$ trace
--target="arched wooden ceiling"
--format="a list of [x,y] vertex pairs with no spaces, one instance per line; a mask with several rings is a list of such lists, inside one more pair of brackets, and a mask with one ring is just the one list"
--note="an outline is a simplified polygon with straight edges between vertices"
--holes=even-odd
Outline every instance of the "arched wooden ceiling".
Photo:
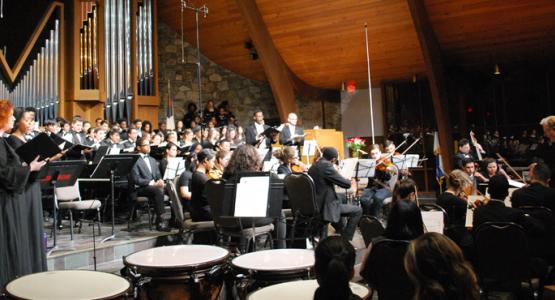
[[[385,80],[409,78],[416,73],[423,73],[425,68],[420,47],[406,0],[341,0],[337,1],[295,0],[284,1],[266,0],[257,0],[257,5],[277,49],[290,69],[303,81],[317,87],[338,89],[342,81],[354,79],[361,86],[365,86],[367,79],[366,58],[364,40],[364,22],[368,23],[369,44],[373,85]],[[472,68],[532,57],[546,57],[555,50],[555,0],[425,0],[430,20],[448,64]],[[211,9],[208,18],[200,18],[201,46],[202,53],[215,62],[246,77],[258,80],[265,80],[264,71],[259,61],[250,60],[248,50],[243,47],[250,37],[235,0],[194,0],[187,3],[197,6],[205,4]],[[159,21],[166,23],[177,32],[180,33],[180,0],[159,0]],[[194,12],[185,11],[185,40],[194,42],[195,31]]]

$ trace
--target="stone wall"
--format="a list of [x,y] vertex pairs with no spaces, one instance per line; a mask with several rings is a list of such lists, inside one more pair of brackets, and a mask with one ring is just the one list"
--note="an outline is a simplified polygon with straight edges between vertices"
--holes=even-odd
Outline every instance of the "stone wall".
[[[262,109],[268,122],[279,122],[279,117],[276,105],[269,84],[246,78],[222,67],[202,56],[202,86],[203,106],[209,100],[213,100],[217,104],[225,100],[229,102],[231,110],[243,126],[252,121],[251,116],[255,109]],[[198,102],[196,66],[196,48],[189,43],[185,42],[185,63],[181,63],[181,42],[180,35],[162,22],[158,22],[159,81],[159,88],[161,99],[159,114],[159,120],[165,120],[165,111],[168,94],[168,77],[171,78],[171,86],[176,120],[181,120],[187,105],[191,101]],[[298,114],[304,128],[311,128],[316,125],[325,128],[341,129],[341,115],[340,96],[338,92],[324,100],[325,124],[323,124],[322,111],[322,101],[305,97],[297,97]]]
[[[203,105],[209,100],[213,100],[216,105],[225,100],[229,101],[230,109],[243,126],[251,121],[254,110],[261,109],[264,113],[267,120],[278,120],[279,117],[269,83],[252,80],[232,72],[218,65],[202,55],[202,65],[203,69],[201,74]],[[168,77],[171,78],[171,87],[174,103],[174,107],[176,120],[181,120],[186,109],[187,104],[192,101],[198,103],[198,90],[196,60],[196,48],[189,43],[185,42],[185,63],[181,63],[181,42],[180,35],[162,22],[158,22],[159,86],[161,102],[159,113],[159,120],[164,120],[166,104],[168,97]]]

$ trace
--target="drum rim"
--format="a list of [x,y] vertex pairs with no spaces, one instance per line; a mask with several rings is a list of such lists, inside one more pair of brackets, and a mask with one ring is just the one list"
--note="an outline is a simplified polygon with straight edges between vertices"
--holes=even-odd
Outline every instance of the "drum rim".
[[[130,254],[123,257],[123,262],[126,267],[133,268],[137,268],[142,270],[153,271],[167,270],[182,271],[196,271],[208,269],[213,266],[217,265],[227,260],[231,254],[229,250],[218,246],[206,245],[172,245],[175,246],[205,246],[219,248],[228,252],[226,254],[224,257],[207,261],[201,263],[184,265],[162,266],[143,265],[139,264],[135,264],[128,262],[128,257],[140,252],[162,247],[158,247],[140,250]],[[164,247],[173,247],[171,246],[161,246]]]
[[6,293],[6,295],[12,298],[20,300],[32,300],[27,298],[22,298],[16,295],[13,295],[8,289],[8,285],[17,280],[22,279],[26,277],[35,276],[39,274],[55,272],[73,272],[77,271],[82,272],[86,272],[101,273],[110,275],[124,280],[129,286],[123,291],[117,294],[107,297],[90,299],[93,300],[108,300],[117,298],[128,294],[129,290],[132,286],[130,282],[125,278],[112,273],[105,272],[101,271],[83,270],[74,269],[72,270],[54,270],[34,273],[25,275],[12,280],[6,284],[4,292]]
[[314,263],[308,266],[300,267],[299,266],[293,267],[284,268],[276,269],[268,269],[260,268],[260,266],[241,266],[234,263],[236,260],[249,255],[259,255],[263,253],[273,252],[285,250],[292,250],[295,252],[310,252],[314,253],[314,250],[304,249],[269,249],[271,250],[266,250],[248,253],[238,256],[232,259],[230,263],[233,268],[241,270],[245,270],[250,272],[254,271],[257,273],[294,273],[313,270],[314,266]]
[[[256,290],[248,294],[246,298],[247,300],[252,299],[251,297],[256,293],[267,288],[274,287],[275,289],[275,286],[285,284],[290,284],[295,282],[299,282],[318,281],[315,279],[311,279],[307,280],[297,280],[279,283],[272,285],[259,289]],[[362,284],[355,282],[350,281],[349,284],[351,287],[351,284],[360,286],[364,288],[366,288],[367,293],[366,296],[367,297],[371,295],[370,288]]]

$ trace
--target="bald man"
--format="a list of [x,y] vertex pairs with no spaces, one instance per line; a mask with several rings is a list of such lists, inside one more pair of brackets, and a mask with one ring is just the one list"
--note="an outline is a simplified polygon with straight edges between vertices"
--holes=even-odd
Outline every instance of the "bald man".
[[287,123],[283,124],[280,134],[280,138],[279,140],[281,145],[284,145],[300,147],[304,142],[304,131],[302,127],[297,126],[297,121],[298,119],[296,113],[289,113]]
[[553,143],[555,143],[555,115],[551,115],[541,120],[540,125],[542,125],[545,137],[546,137]]

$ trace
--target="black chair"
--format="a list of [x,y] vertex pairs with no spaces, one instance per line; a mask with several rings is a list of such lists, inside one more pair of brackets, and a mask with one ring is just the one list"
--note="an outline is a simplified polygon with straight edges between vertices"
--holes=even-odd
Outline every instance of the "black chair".
[[309,238],[314,247],[316,245],[316,235],[324,239],[327,235],[327,222],[322,221],[320,210],[316,201],[316,194],[314,182],[309,175],[302,173],[294,173],[287,175],[284,179],[284,184],[288,195],[293,217],[292,228],[290,231],[290,240],[294,243],[297,241]]
[[382,235],[385,229],[381,223],[376,217],[372,216],[363,216],[359,223],[359,228],[362,235],[366,248],[371,243],[373,239],[377,237]]
[[378,292],[378,299],[384,299],[401,300],[405,299],[409,300],[413,298],[413,287],[404,268],[404,257],[410,241],[383,239],[381,240],[376,240],[373,244],[361,275],[372,289]]
[[555,224],[554,214],[553,214],[552,210],[546,207],[542,206],[522,206],[517,208],[522,211],[526,214],[540,221],[546,228],[547,229],[552,229]]
[[180,198],[177,189],[177,185],[179,178],[178,177],[172,181],[168,181],[166,184],[166,190],[169,196],[171,206],[175,220],[179,230],[179,235],[184,243],[188,244],[192,244],[193,240],[195,234],[205,232],[211,232],[215,231],[215,226],[213,221],[206,221],[194,222],[189,218],[185,217],[188,216],[184,213]]
[[229,205],[225,194],[231,192],[226,187],[226,182],[223,180],[211,180],[206,183],[205,190],[208,202],[210,206],[212,215],[218,236],[218,242],[222,245],[230,245],[233,238],[239,239],[239,249],[244,253],[250,250],[256,251],[256,237],[267,236],[266,245],[272,245],[273,243],[271,234],[274,228],[271,218],[238,218],[226,216],[224,212],[227,211],[225,205]]
[[528,291],[532,296],[532,283],[530,273],[530,259],[528,243],[523,227],[517,224],[510,222],[486,222],[478,227],[475,233],[475,250],[476,256],[475,263],[480,285],[487,300],[489,291],[495,291],[508,292],[518,294],[521,290],[522,283],[526,283],[528,287]]

